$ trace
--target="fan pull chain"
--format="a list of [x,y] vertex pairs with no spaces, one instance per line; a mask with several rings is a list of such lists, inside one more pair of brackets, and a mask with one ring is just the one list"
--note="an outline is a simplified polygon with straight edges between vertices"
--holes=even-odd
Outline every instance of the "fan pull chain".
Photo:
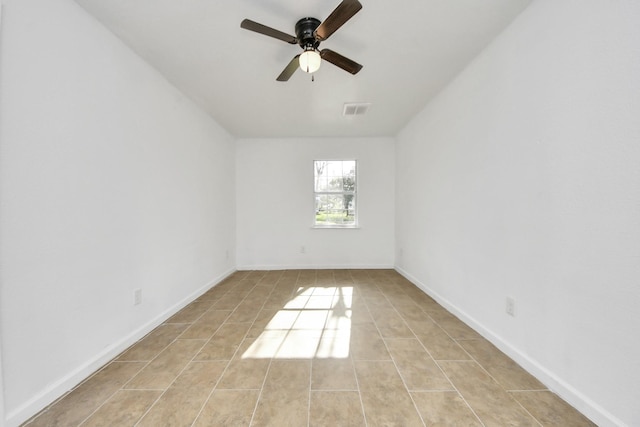
[[314,76],[312,73],[311,77],[312,75],[312,82],[314,82],[315,81]]
[[314,77],[313,73],[310,73],[309,70],[309,66],[307,62],[307,68],[306,72],[311,74],[312,80],[313,83],[314,81]]

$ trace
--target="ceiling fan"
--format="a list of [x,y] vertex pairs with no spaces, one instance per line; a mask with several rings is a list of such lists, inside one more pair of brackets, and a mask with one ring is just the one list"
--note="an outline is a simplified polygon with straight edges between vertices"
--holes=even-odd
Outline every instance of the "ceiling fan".
[[363,7],[358,0],[343,0],[331,14],[322,22],[315,18],[309,17],[300,19],[295,26],[296,37],[248,19],[244,19],[241,24],[242,28],[262,34],[293,44],[299,44],[304,51],[294,57],[277,78],[276,81],[288,81],[295,71],[299,68],[308,73],[313,73],[319,69],[322,59],[333,64],[354,75],[360,71],[363,66],[329,49],[318,49],[320,43],[328,38],[338,29],[358,12]]

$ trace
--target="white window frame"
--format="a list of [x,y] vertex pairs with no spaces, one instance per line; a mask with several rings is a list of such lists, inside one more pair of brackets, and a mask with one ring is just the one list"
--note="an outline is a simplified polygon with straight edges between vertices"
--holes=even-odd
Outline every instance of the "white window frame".
[[[312,180],[313,194],[313,228],[324,229],[355,229],[359,228],[358,223],[358,183],[359,179],[358,172],[359,169],[358,160],[354,158],[348,159],[319,159],[313,160]],[[315,180],[316,176],[316,162],[354,162],[355,168],[355,183],[353,191],[316,191],[316,184]],[[318,196],[327,194],[336,195],[353,195],[353,212],[354,216],[353,223],[347,224],[320,224],[316,222],[317,208],[316,202]]]

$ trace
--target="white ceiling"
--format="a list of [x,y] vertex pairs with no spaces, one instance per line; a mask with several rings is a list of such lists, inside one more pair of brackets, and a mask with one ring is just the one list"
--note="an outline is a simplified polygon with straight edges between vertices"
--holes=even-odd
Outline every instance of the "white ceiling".
[[[295,36],[294,26],[298,19],[309,16],[323,20],[339,5],[339,0],[75,0],[236,137],[353,136],[394,136],[442,88],[454,77],[529,4],[532,0],[361,0],[363,9],[319,47],[333,50],[363,65],[359,74],[352,75],[327,62],[323,63],[313,82],[308,74],[298,70],[288,82],[277,82],[276,78],[292,58],[301,51],[301,47],[240,28],[241,19],[247,18]],[[348,117],[342,115],[344,102],[371,102],[367,115]]]

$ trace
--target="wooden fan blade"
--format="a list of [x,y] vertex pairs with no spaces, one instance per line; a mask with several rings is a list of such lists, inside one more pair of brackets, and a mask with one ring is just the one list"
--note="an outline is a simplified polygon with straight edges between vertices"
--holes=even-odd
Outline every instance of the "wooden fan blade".
[[299,56],[301,55],[296,55],[285,68],[282,72],[277,78],[278,79],[275,80],[285,82],[283,81],[288,81],[290,78],[295,72],[299,67]]
[[264,25],[253,21],[248,19],[244,19],[241,23],[241,28],[256,32],[265,35],[284,41],[291,44],[297,44],[297,38],[288,34]]
[[352,60],[341,55],[329,49],[325,49],[320,52],[322,59],[323,59],[350,73],[355,75],[361,70],[363,66],[357,63]]
[[320,41],[326,40],[328,38],[339,28],[356,14],[362,7],[361,3],[357,0],[343,0],[338,6],[317,28],[314,33],[315,38]]

